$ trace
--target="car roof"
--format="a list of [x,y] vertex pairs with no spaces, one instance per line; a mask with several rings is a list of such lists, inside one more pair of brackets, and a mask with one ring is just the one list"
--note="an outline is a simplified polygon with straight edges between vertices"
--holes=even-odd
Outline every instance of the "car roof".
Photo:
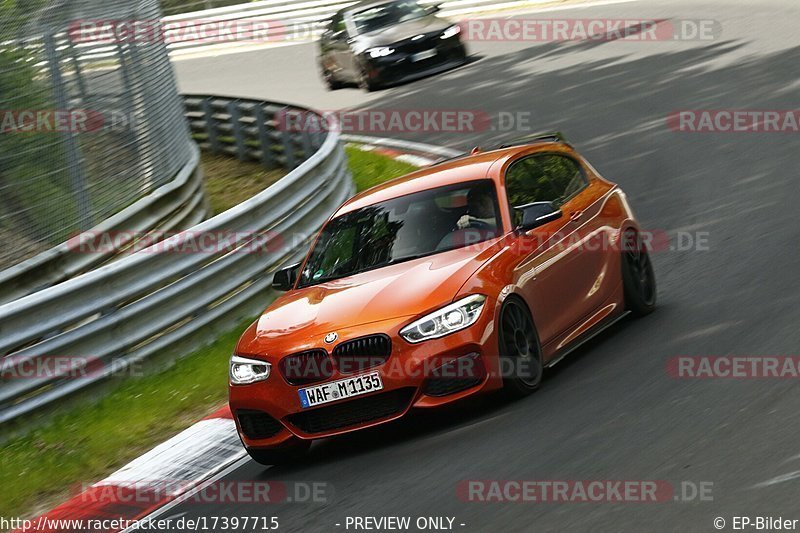
[[[361,192],[343,204],[333,216],[339,216],[345,213],[402,196],[429,189],[482,179],[492,179],[498,184],[502,176],[499,170],[505,162],[524,153],[563,147],[562,143],[541,143],[534,145],[516,146],[478,153],[473,155],[469,154],[418,170],[406,175],[386,182]],[[493,171],[492,168],[496,163],[500,163]]]

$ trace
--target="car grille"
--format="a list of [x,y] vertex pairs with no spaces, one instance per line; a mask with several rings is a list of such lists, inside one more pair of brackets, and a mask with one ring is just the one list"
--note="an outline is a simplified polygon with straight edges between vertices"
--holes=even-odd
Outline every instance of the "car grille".
[[332,356],[339,371],[345,374],[359,372],[383,364],[391,354],[392,347],[391,340],[387,335],[379,334],[349,340],[338,345],[333,351]]
[[282,428],[280,422],[266,413],[258,410],[237,410],[236,415],[243,433],[247,437],[253,439],[263,439],[272,437],[278,433]]
[[427,395],[437,397],[450,395],[473,387],[481,383],[487,374],[481,359],[477,354],[471,354],[450,362],[432,371],[431,375],[426,382],[422,392]]
[[411,54],[416,53],[436,48],[438,43],[440,42],[439,36],[442,32],[435,32],[437,33],[427,35],[423,38],[415,41],[410,39],[400,42],[392,46],[397,52]]
[[408,406],[414,394],[414,388],[402,388],[391,391],[372,395],[289,415],[286,420],[307,434],[320,433],[349,427],[389,417],[403,412]]
[[314,349],[290,355],[282,359],[279,364],[281,373],[286,381],[292,385],[305,385],[326,380],[332,375],[332,365],[330,360],[326,351],[321,349]]

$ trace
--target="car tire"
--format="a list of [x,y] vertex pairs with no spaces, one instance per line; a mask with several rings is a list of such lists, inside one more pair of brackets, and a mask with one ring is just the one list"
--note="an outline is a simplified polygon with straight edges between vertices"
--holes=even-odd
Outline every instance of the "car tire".
[[513,399],[519,398],[532,394],[539,386],[542,378],[543,370],[540,344],[537,332],[527,305],[521,299],[512,296],[507,299],[501,308],[498,323],[498,342],[501,361],[501,371],[503,375],[503,391],[506,396]]
[[468,55],[467,49],[465,44],[461,43],[459,48],[457,52],[457,57],[459,61],[465,62],[467,61]]
[[329,91],[334,91],[340,89],[344,86],[341,82],[336,79],[333,73],[326,68],[321,66],[321,75],[324,83],[326,87]]
[[632,229],[628,229],[622,235],[622,277],[625,303],[626,309],[636,316],[644,316],[650,313],[655,309],[657,292],[654,272],[647,248],[638,232]]
[[372,92],[378,89],[377,85],[369,80],[365,71],[361,69],[359,77],[358,84],[359,88],[365,92]]
[[275,466],[295,463],[305,457],[311,445],[311,440],[294,439],[291,443],[277,448],[245,448],[249,456],[258,463],[265,466]]

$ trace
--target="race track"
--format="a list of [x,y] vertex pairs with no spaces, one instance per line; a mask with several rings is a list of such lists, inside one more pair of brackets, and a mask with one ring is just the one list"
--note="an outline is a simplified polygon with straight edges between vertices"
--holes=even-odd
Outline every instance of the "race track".
[[[800,153],[796,133],[682,133],[668,129],[665,116],[680,109],[797,109],[800,83],[799,3],[790,1],[688,0],[620,3],[550,12],[547,17],[673,19],[714,19],[723,30],[712,42],[471,43],[471,51],[479,60],[455,71],[366,96],[354,88],[326,93],[316,75],[313,45],[292,46],[174,62],[182,91],[283,100],[327,110],[358,106],[388,109],[468,109],[489,112],[531,112],[533,130],[561,130],[603,175],[622,184],[645,228],[670,234],[707,232],[709,250],[660,250],[653,255],[659,284],[659,310],[643,320],[626,320],[549,372],[538,394],[510,404],[492,398],[444,412],[415,416],[395,424],[316,444],[304,466],[264,468],[247,460],[226,475],[231,480],[321,481],[330,485],[328,503],[204,505],[189,502],[166,510],[162,516],[278,516],[282,531],[343,531],[346,516],[455,516],[456,531],[714,531],[714,517],[773,515],[796,519],[800,483],[800,394],[796,380],[756,379],[676,379],[667,374],[667,361],[678,355],[797,355],[800,351],[800,226],[798,222]],[[665,480],[677,487],[683,482],[713,482],[713,501],[645,503],[471,503],[458,500],[457,482],[470,479],[599,480]],[[405,134],[407,138],[463,149],[519,134],[484,132],[465,134]]]

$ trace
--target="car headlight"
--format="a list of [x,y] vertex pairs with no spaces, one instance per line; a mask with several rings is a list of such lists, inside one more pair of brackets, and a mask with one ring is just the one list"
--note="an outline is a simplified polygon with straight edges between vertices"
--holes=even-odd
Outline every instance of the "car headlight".
[[234,385],[243,385],[265,380],[269,377],[271,371],[271,367],[270,363],[264,361],[233,355],[230,360],[229,367],[229,373],[230,383]]
[[366,51],[372,58],[386,57],[394,53],[395,49],[388,47],[379,47],[375,48],[371,48]]
[[453,37],[461,33],[461,27],[458,25],[454,25],[444,30],[439,39],[448,39]]
[[472,295],[457,301],[411,323],[400,330],[400,335],[410,343],[416,343],[431,339],[435,339],[466,328],[470,326],[476,322],[487,298],[482,295]]

